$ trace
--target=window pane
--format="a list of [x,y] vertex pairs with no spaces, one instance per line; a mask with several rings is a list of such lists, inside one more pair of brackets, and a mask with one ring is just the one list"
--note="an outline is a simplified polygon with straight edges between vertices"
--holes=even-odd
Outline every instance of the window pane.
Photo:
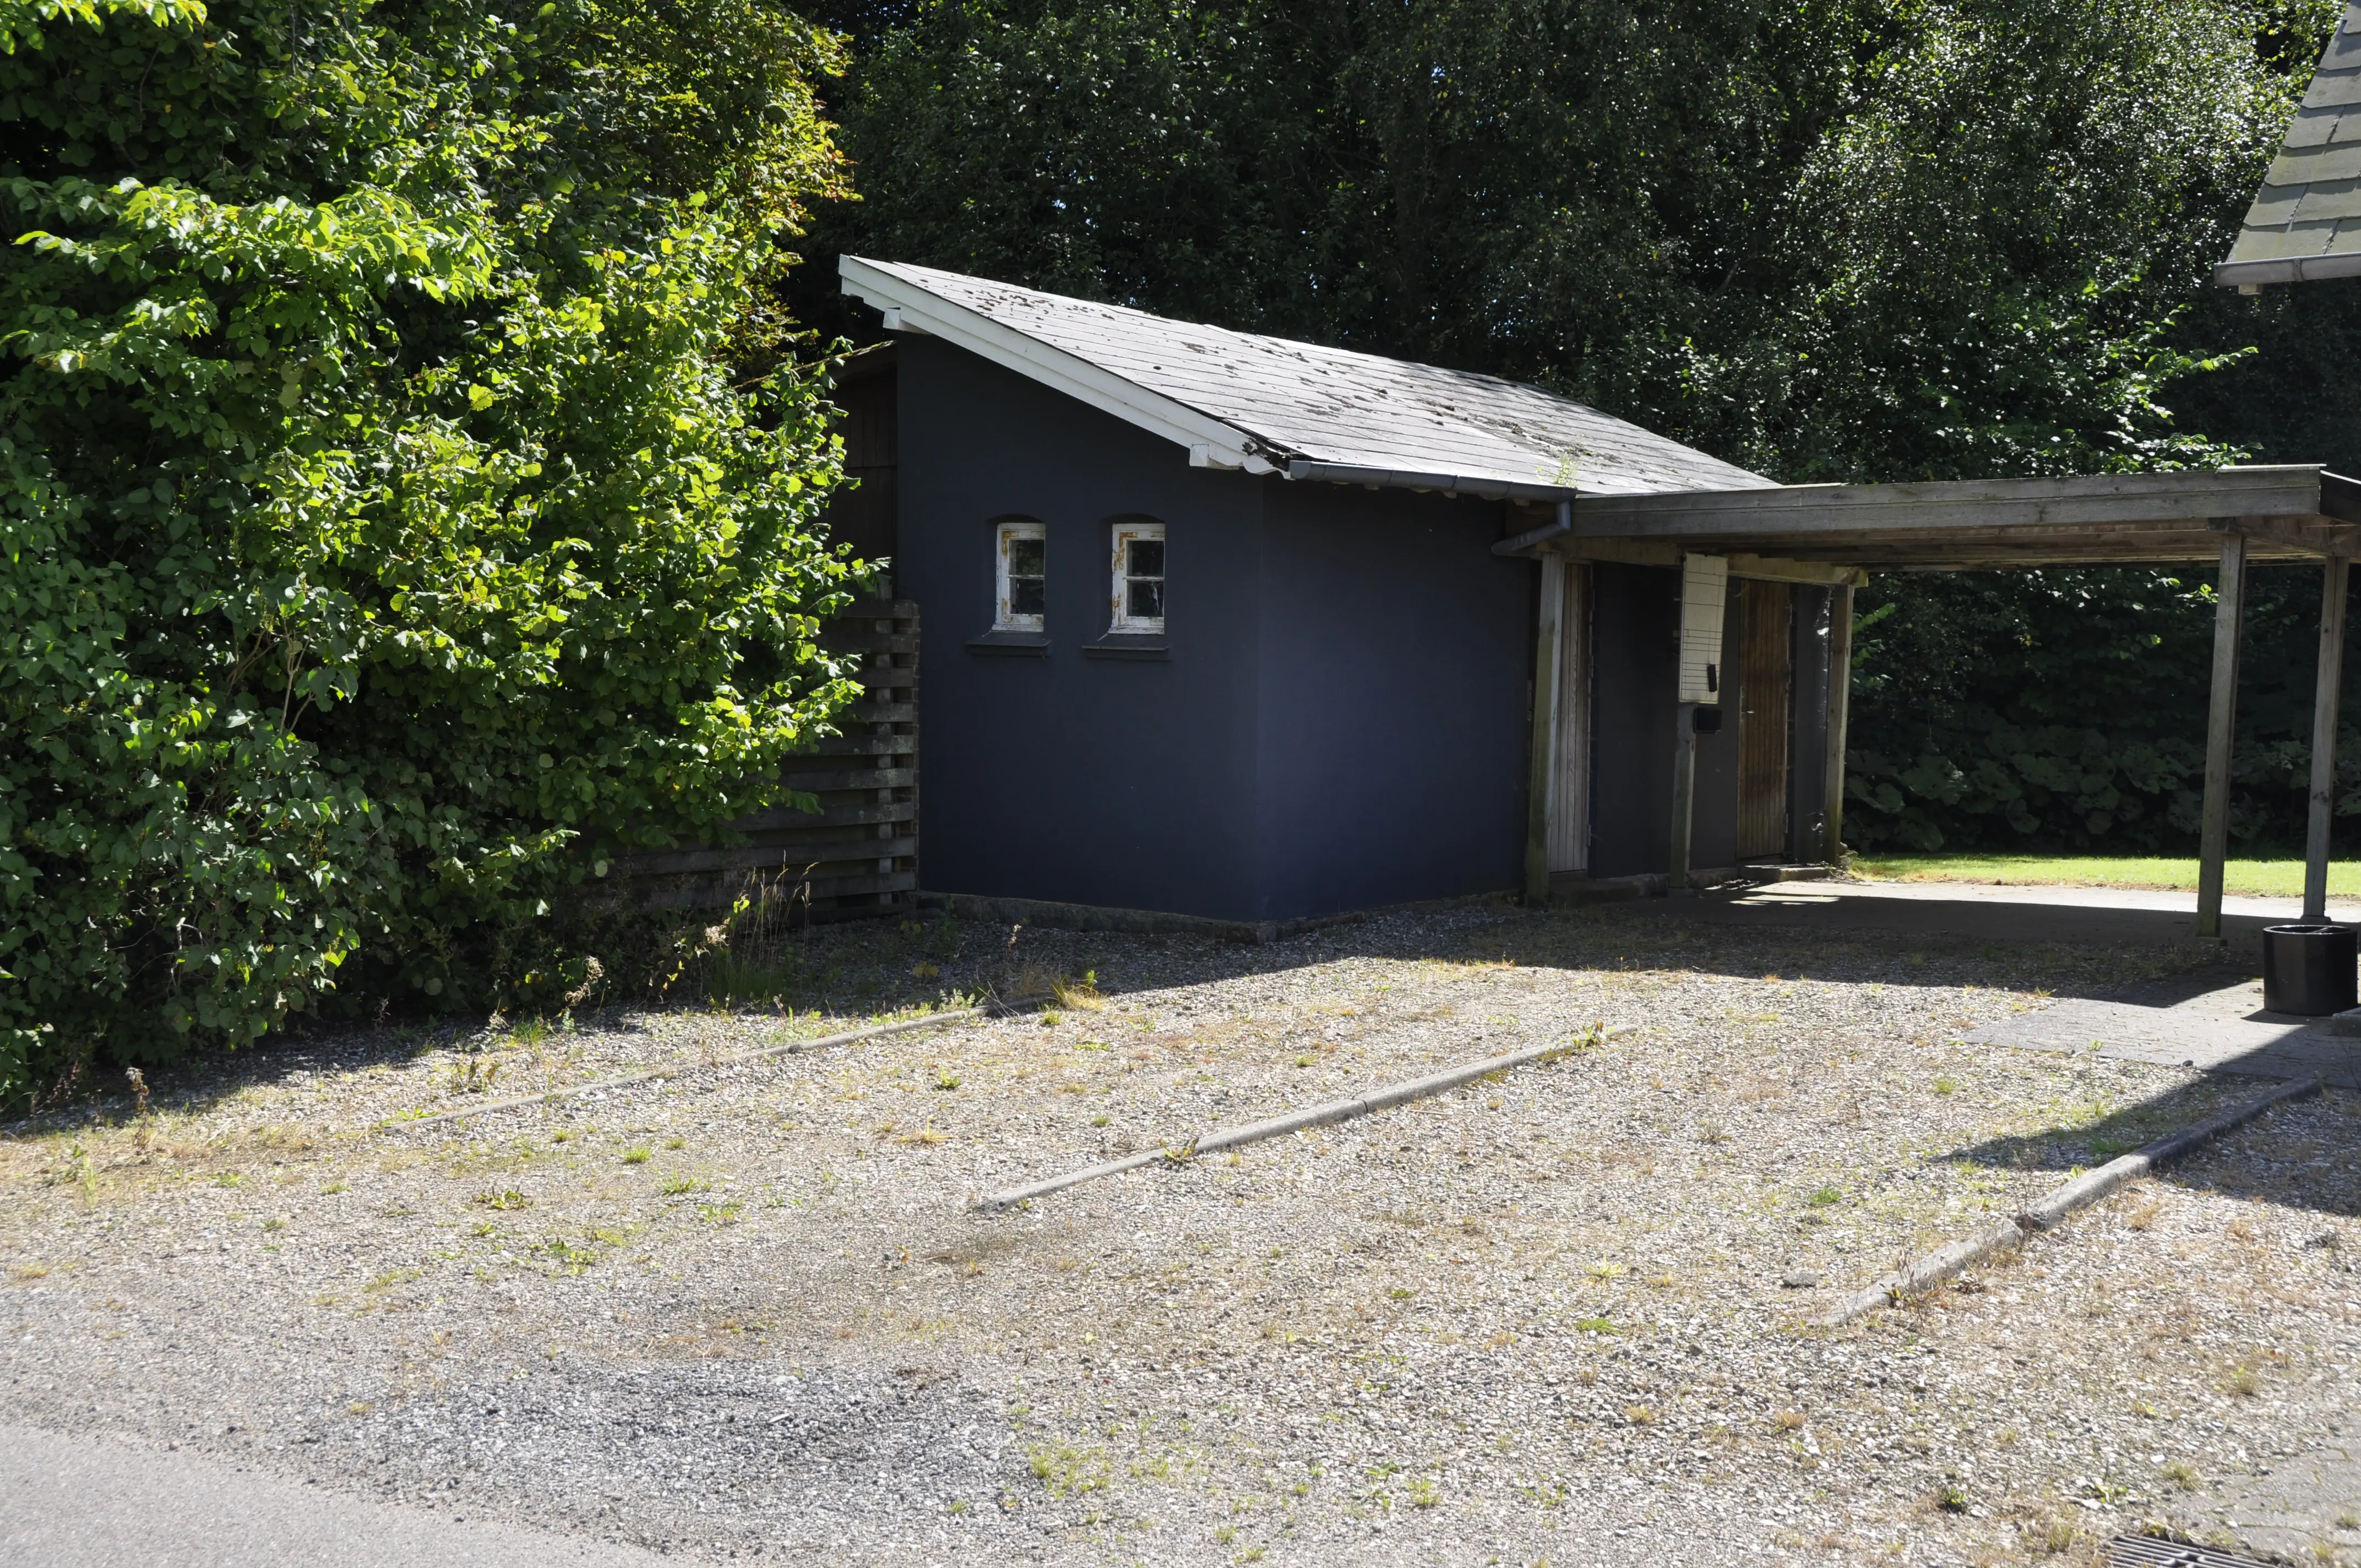
[[1012,578],[1020,576],[1038,577],[1045,573],[1046,541],[1042,538],[1016,536],[1007,540],[1008,568]]
[[1045,580],[1039,576],[1019,576],[1012,574],[1009,582],[1009,613],[1017,616],[1040,616],[1046,613]]
[[1165,546],[1161,539],[1136,539],[1128,542],[1127,575],[1136,577],[1162,577],[1164,574]]
[[1164,614],[1164,584],[1160,578],[1136,578],[1127,583],[1127,617],[1136,620],[1159,620]]

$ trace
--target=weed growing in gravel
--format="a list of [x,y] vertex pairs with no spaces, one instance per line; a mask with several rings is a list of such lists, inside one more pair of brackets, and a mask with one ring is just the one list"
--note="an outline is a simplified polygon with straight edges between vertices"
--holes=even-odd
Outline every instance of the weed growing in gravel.
[[2259,1375],[2250,1365],[2241,1365],[2231,1371],[2224,1380],[2224,1390],[2235,1398],[2253,1398],[2258,1397],[2262,1389],[2262,1383]]
[[2163,1479],[2180,1490],[2186,1492],[2194,1491],[2198,1486],[2200,1478],[2195,1468],[2185,1461],[2177,1461],[2164,1467],[2160,1474]]
[[1806,1201],[1812,1207],[1822,1208],[1833,1206],[1841,1201],[1842,1194],[1835,1186],[1823,1186],[1809,1194]]
[[1104,1010],[1107,1003],[1105,998],[1097,988],[1095,973],[1094,970],[1085,971],[1079,981],[1062,977],[1054,982],[1050,988],[1051,993],[1061,1006],[1078,1011],[1093,1012]]
[[961,1087],[961,1080],[947,1069],[938,1069],[935,1073],[933,1086],[935,1090],[942,1091],[955,1091]]
[[1959,1086],[1957,1079],[1948,1076],[1938,1076],[1933,1081],[1932,1086],[1934,1092],[1940,1096],[1948,1096],[1955,1092]]
[[1069,1443],[1060,1442],[1035,1445],[1027,1450],[1027,1460],[1032,1473],[1053,1498],[1105,1489],[1111,1478],[1105,1453],[1102,1449],[1082,1449]]
[[697,1208],[700,1220],[708,1224],[721,1225],[735,1223],[741,1212],[741,1205],[733,1200],[711,1203],[700,1203]]
[[1624,1406],[1622,1413],[1626,1420],[1633,1426],[1650,1426],[1656,1420],[1656,1411],[1645,1403]]
[[1441,1500],[1440,1486],[1433,1477],[1412,1477],[1406,1485],[1406,1493],[1409,1500],[1415,1508],[1429,1508],[1435,1507]]
[[1777,1412],[1772,1417],[1772,1423],[1776,1430],[1784,1432],[1792,1432],[1800,1430],[1806,1423],[1805,1414],[1799,1410],[1789,1409]]
[[669,1197],[681,1196],[709,1190],[709,1183],[697,1179],[686,1176],[675,1176],[664,1179],[659,1186],[660,1194]]
[[2143,1203],[2125,1217],[2125,1225],[2131,1230],[2144,1232],[2150,1229],[2162,1212],[2162,1205],[2158,1201],[2151,1200]]
[[481,1093],[490,1088],[502,1065],[497,1060],[479,1056],[471,1056],[453,1065],[446,1076],[447,1086],[454,1092]]
[[679,1150],[685,1147],[685,1139],[678,1137],[673,1137],[665,1140],[665,1147],[669,1150]]
[[499,1211],[521,1210],[531,1206],[531,1199],[518,1189],[511,1189],[488,1190],[474,1196],[470,1201],[478,1206]]
[[2072,1522],[2065,1519],[2052,1516],[2032,1521],[2024,1528],[2031,1549],[2039,1554],[2054,1556],[2065,1553],[2074,1546],[2080,1533]]
[[1966,1513],[1970,1506],[1969,1499],[1962,1486],[1957,1481],[1948,1481],[1938,1487],[1931,1500],[1933,1507],[1939,1511],[1952,1513]]
[[651,1150],[643,1146],[635,1146],[626,1149],[621,1157],[622,1163],[629,1165],[638,1165],[646,1163],[651,1157]]

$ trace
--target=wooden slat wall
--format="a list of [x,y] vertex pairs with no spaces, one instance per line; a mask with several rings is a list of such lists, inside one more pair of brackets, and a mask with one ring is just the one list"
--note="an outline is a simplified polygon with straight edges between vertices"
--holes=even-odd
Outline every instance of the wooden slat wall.
[[862,652],[863,697],[839,718],[840,736],[820,739],[782,769],[785,784],[817,797],[817,813],[781,808],[757,813],[731,825],[752,842],[725,848],[684,849],[633,857],[622,867],[624,873],[647,883],[652,902],[676,906],[728,905],[741,894],[786,902],[791,918],[824,921],[906,912],[914,908],[917,882],[917,605],[906,600],[869,600],[857,603],[825,630],[822,641],[830,649]]

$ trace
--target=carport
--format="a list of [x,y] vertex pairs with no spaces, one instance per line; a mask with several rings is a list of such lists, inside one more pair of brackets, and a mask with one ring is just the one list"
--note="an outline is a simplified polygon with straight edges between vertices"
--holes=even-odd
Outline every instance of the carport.
[[[1758,573],[1833,584],[1822,853],[1833,861],[1840,850],[1852,589],[1867,570],[2005,570],[2053,565],[2204,564],[2219,566],[2217,620],[2210,686],[2202,822],[2198,935],[2219,938],[2246,574],[2251,562],[2322,561],[2323,588],[2309,809],[2304,919],[2324,918],[2348,565],[2361,547],[2361,483],[2310,464],[2136,475],[1852,486],[1825,485],[1611,496],[1578,496],[1499,547],[1572,561],[1676,566],[1717,559]],[[1689,801],[1677,761],[1671,887],[1684,889],[1688,872]],[[1543,606],[1536,669],[1559,668],[1558,623]],[[1684,684],[1681,744],[1693,750],[1693,691]],[[1549,728],[1536,720],[1536,776],[1548,765]]]

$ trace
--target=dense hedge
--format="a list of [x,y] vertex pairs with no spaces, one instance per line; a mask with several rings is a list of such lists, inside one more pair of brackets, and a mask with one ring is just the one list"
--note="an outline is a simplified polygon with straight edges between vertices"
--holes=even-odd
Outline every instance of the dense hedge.
[[[2016,574],[1883,575],[1859,597],[1847,839],[1857,847],[2192,853],[2197,840],[2215,612],[2210,573],[2090,567]],[[2232,836],[2246,853],[2279,852],[2301,844],[2307,807],[2321,579],[2317,566],[2264,565],[2249,571],[2232,806]],[[2338,817],[2361,816],[2361,692],[2348,677],[2338,756]]]
[[96,1054],[152,1060],[198,1041],[236,1044],[338,992],[485,1006],[579,991],[592,966],[541,917],[622,850],[713,827],[772,796],[777,760],[852,690],[813,636],[851,585],[816,537],[816,509],[838,471],[814,375],[777,363],[783,330],[757,308],[804,203],[840,178],[808,82],[837,66],[833,39],[768,6],[409,0],[0,0],[0,199],[16,241],[0,261],[0,1102],[52,1089]]

